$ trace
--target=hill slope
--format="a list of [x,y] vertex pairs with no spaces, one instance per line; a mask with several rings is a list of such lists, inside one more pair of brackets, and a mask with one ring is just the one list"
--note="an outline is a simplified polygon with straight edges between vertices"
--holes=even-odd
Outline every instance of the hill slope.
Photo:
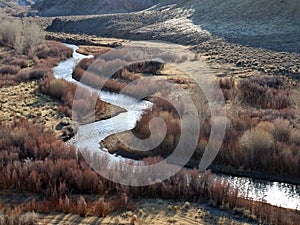
[[0,7],[7,8],[13,8],[19,5],[24,6],[30,6],[34,4],[37,0],[0,0]]
[[193,0],[184,6],[190,5],[195,11],[192,18],[195,24],[200,24],[203,28],[216,35],[224,37],[231,41],[262,47],[278,50],[295,51],[295,50],[299,52],[300,32],[300,0],[275,0],[271,1],[265,0],[228,0],[224,1],[220,0],[212,0],[208,1],[202,0]]
[[43,16],[55,16],[78,15],[85,15],[106,13],[129,12],[139,11],[152,6],[156,4],[159,0],[98,0],[41,0],[32,6],[33,9],[39,10],[39,14]]
[[[209,34],[223,37],[232,42],[280,51],[300,52],[300,13],[299,0],[228,0],[224,1],[220,0],[194,0],[162,1],[119,0],[113,1],[106,6],[105,0],[99,1],[96,6],[91,6],[91,0],[83,4],[76,7],[63,7],[57,3],[64,0],[53,1],[47,0],[40,0],[33,7],[39,9],[42,14],[50,10],[54,10],[59,15],[73,14],[77,15],[79,10],[82,14],[91,14],[104,12],[107,13],[118,12],[132,12],[131,13],[115,13],[107,15],[101,15],[90,17],[78,17],[62,18],[62,20],[56,20],[48,30],[53,31],[62,31],[74,33],[84,33],[101,36],[121,38],[126,38],[138,40],[143,39],[153,39],[158,40],[171,41],[182,44],[197,44],[209,38]],[[133,12],[140,9],[149,7],[155,5],[156,6],[146,10]],[[64,1],[68,4],[73,1]],[[47,3],[52,5],[47,8]],[[135,5],[135,1],[141,2]],[[72,2],[82,2],[79,0]]]

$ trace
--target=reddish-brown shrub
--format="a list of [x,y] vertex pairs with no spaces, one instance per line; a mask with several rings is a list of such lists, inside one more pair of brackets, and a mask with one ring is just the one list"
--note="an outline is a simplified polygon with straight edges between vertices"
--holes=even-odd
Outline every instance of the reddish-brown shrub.
[[105,202],[103,198],[100,198],[95,204],[95,211],[96,215],[103,217],[107,216],[110,211],[110,204],[109,202]]
[[143,62],[140,62],[134,63],[125,67],[128,71],[136,73],[154,74],[155,74],[159,73],[157,72],[163,69],[164,65],[163,63],[152,61],[147,61]]
[[50,58],[58,58],[61,60],[67,59],[68,58],[72,56],[73,52],[74,51],[70,48],[69,48],[61,43],[56,41],[45,41],[45,42],[41,44],[37,47],[36,54],[39,58],[43,59]]
[[291,131],[290,138],[290,142],[294,144],[299,146],[300,144],[300,130],[298,129],[294,129]]
[[230,186],[228,182],[224,181],[220,180],[222,179],[217,179],[208,189],[209,194],[210,196],[210,200],[214,201],[213,202],[213,204],[220,205],[225,205],[223,204],[227,202],[227,199],[230,194],[229,189],[230,191]]
[[95,59],[93,58],[85,58],[81,60],[76,67],[77,68],[81,68],[83,70],[87,70],[95,61]]
[[10,62],[11,65],[17,66],[23,69],[24,68],[28,67],[29,65],[29,61],[25,59],[21,58],[17,58],[15,59],[14,59],[11,61]]
[[234,88],[234,80],[231,76],[230,78],[224,78],[219,80],[219,85],[222,90],[225,89],[230,89]]
[[20,67],[19,66],[9,65],[3,65],[5,66],[1,66],[0,69],[0,73],[3,74],[10,74],[14,75],[18,73],[20,71]]
[[77,201],[77,212],[75,212],[81,216],[85,216],[87,213],[87,204],[85,200],[81,195],[80,197]]
[[29,78],[30,80],[34,80],[43,78],[52,74],[52,69],[48,68],[44,68],[38,67],[36,68],[35,68],[29,72]]
[[252,106],[257,107],[265,108],[282,109],[287,107],[291,104],[290,95],[290,90],[286,90],[282,88],[281,81],[274,81],[267,77],[252,77],[241,80],[239,85],[240,95],[241,101],[242,101]]
[[61,101],[63,107],[60,107],[61,111],[69,116],[74,116],[79,122],[86,123],[93,119],[92,115],[96,115],[96,118],[102,114],[105,109],[106,105],[100,98],[96,92],[91,93],[90,91],[75,84],[70,82],[68,82],[62,79],[56,79],[52,76],[48,76],[47,78],[40,82],[39,88],[42,93],[48,95]]
[[62,99],[66,90],[67,84],[65,80],[61,79],[53,79],[51,82],[50,80],[49,93],[50,96],[58,99]]

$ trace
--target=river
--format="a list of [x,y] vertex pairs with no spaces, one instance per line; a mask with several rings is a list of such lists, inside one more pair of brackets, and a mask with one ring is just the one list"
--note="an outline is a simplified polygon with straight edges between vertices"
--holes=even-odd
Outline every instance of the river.
[[[80,139],[72,140],[72,143],[81,148],[88,148],[89,150],[100,151],[111,159],[116,160],[126,160],[124,158],[109,154],[104,148],[100,150],[99,141],[112,134],[132,129],[140,118],[144,110],[152,106],[151,102],[145,101],[137,101],[133,98],[128,96],[98,90],[100,97],[103,101],[122,107],[128,111],[120,114],[118,116],[90,124],[79,126],[78,132]],[[258,179],[231,176],[220,174],[214,174],[217,176],[227,181],[239,189],[240,193],[247,198],[268,203],[272,205],[288,208],[300,210],[300,185],[295,185],[286,183],[274,182]],[[53,69],[54,71],[54,75],[58,78],[63,78],[69,81],[74,82],[92,91],[97,91],[94,89],[82,84],[72,79],[72,72],[77,63],[83,58],[92,57],[80,54],[75,51],[79,48],[75,45],[65,44],[74,49],[73,57],[63,62]]]

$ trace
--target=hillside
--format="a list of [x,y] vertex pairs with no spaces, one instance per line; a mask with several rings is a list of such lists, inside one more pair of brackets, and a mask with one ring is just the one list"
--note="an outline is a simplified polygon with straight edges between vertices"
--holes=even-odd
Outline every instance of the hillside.
[[[300,46],[300,7],[297,7],[299,0],[288,0],[284,1],[280,0],[271,1],[263,0],[246,0],[242,1],[238,0],[214,0],[210,1],[200,0],[178,1],[164,1],[147,10],[129,13],[111,13],[115,12],[134,11],[140,8],[155,4],[158,1],[140,1],[141,5],[132,4],[130,8],[121,6],[121,0],[109,4],[105,7],[101,7],[105,1],[101,1],[91,11],[89,2],[72,8],[69,4],[70,1],[66,1],[67,7],[63,7],[55,1],[41,0],[32,7],[39,10],[41,14],[48,14],[45,12],[55,11],[57,15],[67,15],[71,14],[70,8],[74,9],[72,14],[77,15],[79,9],[82,14],[89,12],[92,14],[104,11],[110,15],[81,16],[65,17],[55,21],[48,29],[50,31],[61,31],[73,33],[83,33],[107,37],[124,38],[139,40],[142,39],[146,40],[149,39],[169,41],[184,44],[198,44],[208,39],[211,35],[224,37],[227,41],[257,47],[261,47],[273,50],[280,51],[299,52]],[[52,4],[49,8],[47,4]]]
[[272,1],[264,0],[228,0],[224,1],[220,0],[212,0],[208,1],[202,0],[193,0],[184,6],[190,5],[195,11],[192,17],[194,24],[200,24],[203,29],[207,30],[213,34],[224,37],[231,41],[251,45],[278,50],[291,51],[295,51],[299,52],[300,34],[300,13],[299,0],[276,0]]
[[0,0],[0,7],[7,8],[13,8],[19,5],[24,6],[30,6],[34,4],[37,0]]
[[142,10],[152,6],[156,4],[159,0],[113,0],[115,1],[107,0],[89,0],[85,1],[77,0],[55,0],[57,1],[49,0],[41,0],[34,4],[32,8],[39,11],[39,15],[46,16],[54,16],[77,15],[87,15],[94,14],[111,13],[128,12],[132,12]]

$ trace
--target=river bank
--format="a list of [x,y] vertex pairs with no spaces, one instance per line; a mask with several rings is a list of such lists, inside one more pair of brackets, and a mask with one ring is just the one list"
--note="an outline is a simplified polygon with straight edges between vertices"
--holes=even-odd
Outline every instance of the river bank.
[[[101,141],[100,146],[109,152],[130,159],[139,159],[144,158],[137,154],[137,152],[128,153],[124,152],[117,152],[119,144],[117,142],[122,135],[122,139],[126,139],[126,134],[130,134],[130,131],[123,131],[125,130],[129,130],[133,128],[135,123],[134,121],[138,120],[139,116],[134,116],[132,115],[128,117],[133,119],[130,126],[123,127],[121,121],[124,120],[120,117],[116,117],[115,120],[116,122],[111,123],[110,121],[107,121],[107,124],[93,124],[79,128],[81,130],[79,133],[79,140],[77,140],[77,146],[95,151],[99,148],[98,142]],[[217,166],[213,164],[210,168],[211,168],[213,172],[228,174],[236,176],[227,180],[231,183],[236,177],[239,180],[237,177],[241,177],[240,182],[249,182],[247,181],[242,181],[244,176],[246,180],[247,179],[257,178],[266,180],[266,183],[262,180],[255,180],[262,186],[264,182],[271,187],[275,185],[274,181],[278,181],[298,184],[296,179],[292,179],[288,177],[271,176],[265,173],[245,171],[233,170],[235,169],[228,170],[228,167]],[[125,100],[127,98],[124,96],[118,96],[119,101],[111,102],[114,98],[107,93],[104,99],[109,102],[126,108],[126,104],[124,105],[120,104],[123,98],[126,102],[134,101],[134,99],[130,100],[130,99]],[[173,74],[175,74],[171,67],[167,67],[163,70],[162,70],[159,76],[161,78],[167,78]],[[251,195],[246,197],[252,198],[257,201],[261,200],[261,196],[253,196],[253,192]],[[177,70],[177,75],[171,78],[175,79],[177,78],[183,79],[183,74],[180,75]],[[287,198],[293,198],[293,196],[297,196],[297,193],[291,193],[291,196],[287,196]],[[71,79],[71,74],[65,75],[64,79]],[[112,127],[112,130],[104,129],[104,127]],[[298,208],[297,204],[290,207],[293,208]],[[272,204],[281,205],[280,201],[278,202]],[[265,194],[270,190],[267,187]],[[118,124],[118,127],[114,127],[114,124]],[[58,70],[56,73],[62,75]],[[110,155],[110,158],[114,158],[114,156]],[[283,195],[283,193],[278,193],[278,195]],[[253,188],[247,186],[244,188]],[[111,140],[116,137],[115,141]],[[84,137],[84,139],[80,139],[80,137]],[[288,202],[288,200],[284,200],[284,202]],[[115,131],[119,134],[114,134]],[[100,127],[95,130],[96,127]],[[267,180],[270,181],[268,184]],[[284,184],[278,184],[281,185],[286,185]],[[289,206],[284,206],[288,208]],[[272,203],[272,201],[268,203]]]
[[[252,213],[248,214],[248,210],[245,214],[251,216],[251,217],[254,215],[250,214]],[[179,221],[183,220],[185,220],[179,217],[178,219]],[[168,215],[166,215],[166,218],[171,217]],[[94,143],[98,146],[98,142]],[[164,214],[165,212],[166,211],[161,212]],[[219,216],[215,217],[218,218],[219,218]],[[213,223],[215,223],[214,221]],[[119,124],[118,123],[118,125],[119,125]],[[151,208],[151,210],[152,210],[152,209]],[[134,218],[135,218],[135,217],[134,216]]]

